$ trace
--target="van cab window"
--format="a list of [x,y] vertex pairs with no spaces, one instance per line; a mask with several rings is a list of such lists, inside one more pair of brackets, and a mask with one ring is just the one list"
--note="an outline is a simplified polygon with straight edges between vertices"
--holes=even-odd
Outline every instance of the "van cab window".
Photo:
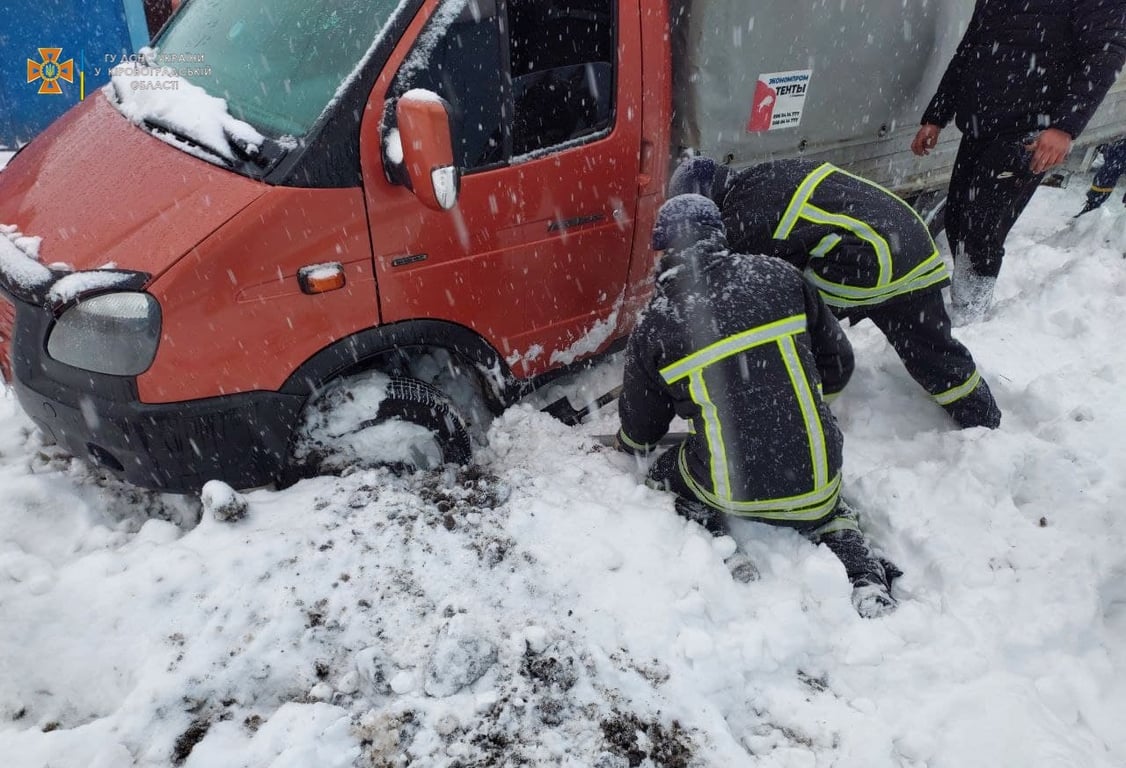
[[604,130],[610,126],[613,84],[614,40],[612,3],[608,0],[512,0],[509,5],[511,73],[514,102],[513,155],[520,155]]
[[161,54],[174,57],[174,66],[183,77],[212,95],[226,99],[229,113],[273,137],[306,135],[346,79],[357,69],[398,4],[400,0],[329,0],[312,4],[304,0],[275,0],[267,4],[253,0],[192,0],[175,16],[157,43]]
[[397,75],[392,91],[396,97],[413,88],[423,88],[439,94],[450,104],[454,129],[454,156],[460,168],[471,169],[496,163],[504,158],[502,118],[503,88],[500,28],[496,0],[460,0],[448,4],[435,14]]
[[391,89],[392,99],[415,87],[438,92],[451,106],[456,158],[463,172],[494,166],[520,156],[601,133],[613,124],[615,17],[612,0],[454,0],[436,13],[396,77]]

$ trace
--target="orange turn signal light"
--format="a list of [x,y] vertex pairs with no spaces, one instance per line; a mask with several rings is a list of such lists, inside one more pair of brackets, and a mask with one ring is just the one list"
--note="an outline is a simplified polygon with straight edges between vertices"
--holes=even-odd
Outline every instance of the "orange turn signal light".
[[324,293],[345,287],[346,279],[342,263],[329,263],[304,266],[298,270],[298,282],[303,293],[312,295]]

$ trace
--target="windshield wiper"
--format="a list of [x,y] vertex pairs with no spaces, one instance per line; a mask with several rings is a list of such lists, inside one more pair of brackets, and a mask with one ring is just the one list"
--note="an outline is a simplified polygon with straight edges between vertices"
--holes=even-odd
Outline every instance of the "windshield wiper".
[[181,129],[158,118],[147,117],[143,119],[143,123],[149,130],[157,130],[168,134],[179,140],[212,154],[225,165],[233,165],[225,152],[202,141],[197,137],[187,133]]
[[263,169],[271,167],[285,155],[287,151],[281,143],[266,136],[262,136],[262,142],[254,144],[233,135],[225,129],[224,133],[233,152],[242,160]]

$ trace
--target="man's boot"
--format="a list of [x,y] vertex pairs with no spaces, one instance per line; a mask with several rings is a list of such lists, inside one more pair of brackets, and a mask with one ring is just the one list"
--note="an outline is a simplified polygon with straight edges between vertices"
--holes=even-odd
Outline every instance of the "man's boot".
[[963,398],[942,406],[961,428],[969,428],[982,426],[995,430],[1000,424],[1002,413],[993,396],[986,382],[982,379],[974,390]]
[[956,259],[951,282],[951,308],[950,315],[953,326],[962,326],[983,321],[992,300],[997,277],[977,274],[967,256]]

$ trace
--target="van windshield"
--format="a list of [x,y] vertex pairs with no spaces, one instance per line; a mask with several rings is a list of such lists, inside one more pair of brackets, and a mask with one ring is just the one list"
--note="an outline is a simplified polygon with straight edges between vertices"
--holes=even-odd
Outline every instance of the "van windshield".
[[229,113],[271,136],[305,136],[340,88],[357,68],[401,0],[275,0],[266,4],[258,0],[190,0],[158,40],[160,65],[175,68],[186,80],[227,101]]

